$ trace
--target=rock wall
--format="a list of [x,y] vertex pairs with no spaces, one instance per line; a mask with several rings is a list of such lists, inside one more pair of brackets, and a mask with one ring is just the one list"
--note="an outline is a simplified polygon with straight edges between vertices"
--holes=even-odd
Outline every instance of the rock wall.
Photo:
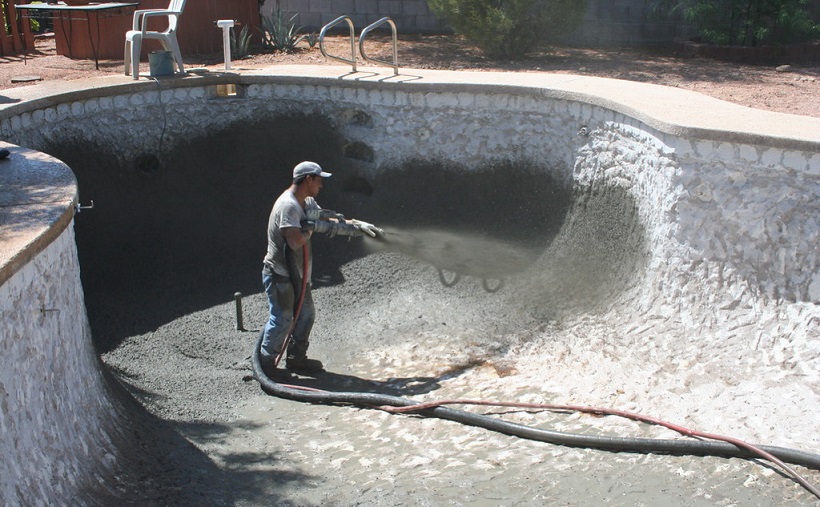
[[[41,250],[32,252],[27,262],[0,286],[0,431],[3,435],[0,445],[0,501],[4,505],[55,505],[83,497],[81,491],[92,490],[109,478],[118,452],[112,441],[112,422],[118,419],[104,382],[100,364],[92,347],[81,283],[72,221],[68,226],[57,224],[57,236]],[[21,224],[4,221],[1,231],[4,242],[17,232],[11,229]],[[62,204],[70,210],[73,204],[70,200]],[[20,152],[15,150],[12,156],[19,156]]]
[[[790,302],[816,302],[820,299],[817,242],[819,232],[816,217],[820,155],[812,152],[716,139],[687,139],[665,133],[616,111],[576,101],[548,98],[524,89],[484,91],[480,88],[400,87],[322,83],[311,84],[259,83],[240,85],[238,95],[220,96],[214,86],[156,90],[152,86],[132,94],[96,97],[4,119],[0,130],[5,137],[42,148],[57,139],[118,139],[110,151],[127,164],[164,143],[167,151],[183,139],[204,136],[210,131],[287,113],[308,111],[328,118],[345,140],[349,164],[369,178],[412,158],[448,161],[470,169],[492,160],[539,163],[557,172],[551,176],[581,189],[599,185],[620,185],[635,194],[643,221],[648,224],[656,263],[649,271],[668,277],[662,290],[648,292],[653,302],[679,299],[679,291],[702,293],[706,306],[737,306],[741,300],[759,299]],[[703,280],[716,283],[712,290],[689,290],[694,267],[704,269]]]

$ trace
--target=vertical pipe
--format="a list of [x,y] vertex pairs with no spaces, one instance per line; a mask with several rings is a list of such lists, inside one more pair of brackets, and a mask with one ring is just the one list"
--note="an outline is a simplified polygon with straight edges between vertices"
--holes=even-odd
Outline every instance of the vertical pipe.
[[229,32],[230,28],[228,27],[223,27],[223,49],[225,64],[225,70],[230,70],[231,68],[230,38]]
[[230,34],[230,30],[235,24],[235,20],[218,20],[216,23],[218,27],[222,29],[223,33],[223,50],[225,65],[225,70],[231,70],[231,57]]
[[242,293],[237,291],[234,295],[236,308],[236,329],[240,331],[244,330],[243,322],[242,299]]

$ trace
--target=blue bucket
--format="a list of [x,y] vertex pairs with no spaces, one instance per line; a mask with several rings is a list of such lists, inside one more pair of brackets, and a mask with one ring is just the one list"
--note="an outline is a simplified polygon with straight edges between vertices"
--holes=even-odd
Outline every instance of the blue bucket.
[[174,61],[172,51],[162,51],[158,50],[150,52],[148,56],[149,60],[150,76],[154,77],[165,76],[169,76],[174,74]]

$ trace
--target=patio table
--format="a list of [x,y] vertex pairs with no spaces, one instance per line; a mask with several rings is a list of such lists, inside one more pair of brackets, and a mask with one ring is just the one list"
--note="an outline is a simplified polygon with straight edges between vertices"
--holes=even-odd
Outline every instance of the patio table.
[[[100,18],[122,15],[128,10],[136,8],[139,4],[138,2],[114,2],[92,3],[81,5],[67,5],[61,2],[57,3],[47,3],[36,3],[13,5],[16,9],[23,12],[23,17],[31,17],[33,12],[51,14],[53,18],[59,18],[60,27],[65,37],[68,57],[74,58],[71,47],[71,36],[73,32],[73,25],[72,20],[86,21],[88,38],[95,63],[95,68],[99,70]],[[92,18],[96,27],[96,38],[92,27]],[[67,29],[64,22],[69,21]]]

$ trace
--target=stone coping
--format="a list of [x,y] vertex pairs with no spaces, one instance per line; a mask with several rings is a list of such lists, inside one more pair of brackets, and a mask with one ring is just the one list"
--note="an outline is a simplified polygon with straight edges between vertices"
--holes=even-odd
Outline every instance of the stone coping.
[[69,101],[144,91],[149,87],[166,89],[223,84],[247,84],[282,81],[292,83],[316,84],[330,80],[343,86],[371,87],[392,84],[407,90],[485,91],[518,95],[527,94],[550,98],[578,101],[606,108],[631,117],[661,132],[685,138],[747,144],[820,153],[820,118],[759,110],[734,104],[691,91],[670,87],[624,80],[542,72],[518,73],[403,69],[397,77],[389,67],[359,67],[355,74],[349,66],[278,65],[260,69],[243,69],[239,67],[227,72],[211,72],[153,79],[142,78],[136,82],[128,76],[110,76],[73,81],[52,82],[0,91],[0,118]]
[[0,142],[0,148],[8,149],[11,153],[6,159],[0,160],[0,286],[4,283],[61,234],[72,221],[78,197],[76,179],[69,167],[55,158],[40,152]]

